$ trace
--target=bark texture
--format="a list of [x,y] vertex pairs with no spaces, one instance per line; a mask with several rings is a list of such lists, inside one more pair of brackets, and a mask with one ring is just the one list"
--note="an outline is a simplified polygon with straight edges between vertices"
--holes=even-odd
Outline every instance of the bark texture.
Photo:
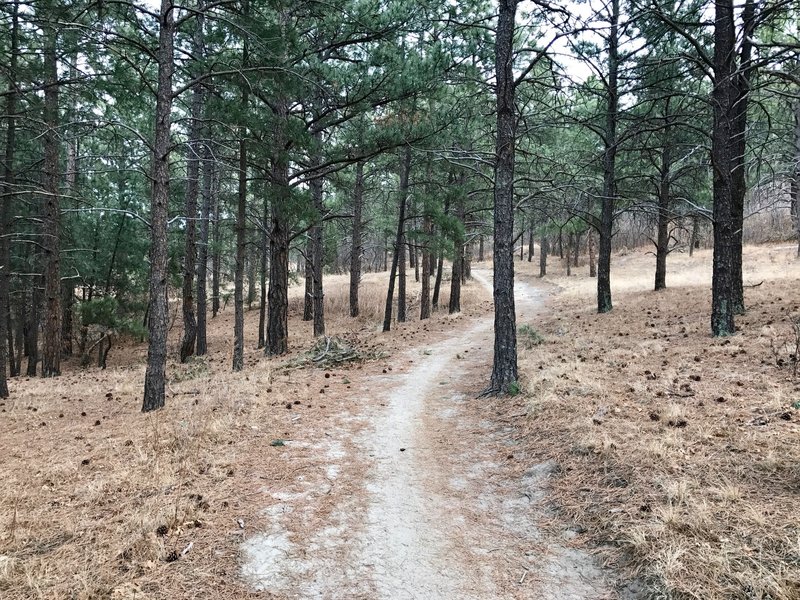
[[513,41],[517,0],[499,0],[499,16],[496,33],[495,58],[497,125],[494,178],[494,241],[493,245],[494,267],[493,295],[495,308],[494,321],[494,354],[492,374],[486,394],[496,394],[514,392],[518,382],[513,246],[514,218],[514,167],[517,118],[515,107],[515,86],[513,66]]
[[172,96],[172,83],[174,68],[174,37],[175,27],[173,0],[162,0],[159,19],[158,80],[153,149],[153,165],[150,221],[151,225],[150,270],[149,285],[148,351],[142,411],[147,412],[163,407],[165,400],[165,375],[167,340],[167,261],[168,257],[167,228],[170,175],[169,166]]

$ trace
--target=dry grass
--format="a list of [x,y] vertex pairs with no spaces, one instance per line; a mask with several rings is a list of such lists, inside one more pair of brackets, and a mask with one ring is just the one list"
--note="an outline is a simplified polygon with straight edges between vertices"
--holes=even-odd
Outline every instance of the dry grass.
[[[754,599],[790,600],[800,598],[800,524],[796,512],[800,488],[800,380],[793,378],[790,355],[794,342],[792,318],[798,314],[797,281],[800,271],[794,247],[763,247],[745,249],[745,283],[763,285],[746,289],[747,315],[738,319],[739,333],[729,339],[712,339],[709,334],[710,253],[669,257],[668,291],[651,292],[653,256],[632,251],[614,260],[615,309],[608,315],[595,314],[594,284],[584,272],[567,279],[554,263],[547,281],[563,290],[552,297],[548,308],[531,321],[546,341],[521,351],[521,367],[530,405],[527,429],[528,449],[536,460],[557,459],[561,474],[552,481],[553,502],[561,519],[577,525],[585,542],[600,546],[609,562],[619,566],[648,586],[647,598]],[[535,284],[532,264],[520,267]]]
[[[142,344],[119,345],[110,353],[108,370],[82,369],[68,360],[63,377],[51,380],[12,379],[10,400],[0,402],[0,454],[4,457],[0,493],[0,599],[9,600],[40,598],[55,599],[264,598],[269,594],[251,592],[239,579],[240,542],[263,526],[265,493],[291,488],[300,475],[320,470],[320,456],[271,446],[274,439],[324,439],[324,430],[348,411],[349,383],[361,374],[391,368],[391,354],[403,347],[437,337],[488,308],[478,283],[463,287],[463,314],[450,316],[440,310],[427,322],[416,321],[418,286],[409,278],[410,322],[396,326],[390,334],[379,334],[387,274],[366,274],[362,288],[362,314],[356,321],[347,316],[347,278],[336,275],[326,279],[326,314],[329,334],[344,333],[365,347],[387,353],[388,359],[329,372],[314,368],[286,369],[286,359],[267,360],[256,347],[258,314],[256,309],[246,312],[246,370],[241,374],[230,373],[233,314],[231,306],[209,323],[209,355],[180,366],[174,362],[181,333],[176,326],[170,333],[167,408],[148,416],[139,413],[146,347]],[[290,311],[290,358],[312,346],[311,325],[300,321],[302,290],[292,289]],[[309,518],[315,519],[331,508],[320,505]]]

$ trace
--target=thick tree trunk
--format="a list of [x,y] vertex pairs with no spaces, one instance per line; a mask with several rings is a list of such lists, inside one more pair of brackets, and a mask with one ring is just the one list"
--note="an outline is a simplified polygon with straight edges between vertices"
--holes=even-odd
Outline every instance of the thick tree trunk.
[[545,236],[541,236],[541,241],[539,259],[539,274],[540,278],[545,277],[547,271],[546,267],[547,263],[547,257],[549,250],[549,244],[548,240]]
[[484,236],[482,233],[479,237],[479,245],[478,262],[484,262],[485,258],[485,247]]
[[614,207],[617,189],[616,172],[618,105],[618,70],[619,66],[618,45],[618,26],[620,13],[619,0],[611,0],[610,30],[608,40],[608,57],[607,102],[604,143],[605,149],[603,160],[603,189],[599,233],[599,253],[597,287],[597,296],[598,314],[612,311],[611,280],[610,281]]
[[273,143],[274,153],[272,157],[271,176],[273,190],[272,221],[270,237],[270,255],[269,266],[270,272],[268,296],[267,343],[265,353],[269,356],[277,356],[288,352],[288,284],[290,235],[287,215],[290,199],[289,176],[289,163],[284,151],[286,140],[286,129],[289,111],[288,102],[284,99],[279,99],[275,106],[276,127]]
[[203,145],[203,158],[202,173],[203,177],[202,194],[203,200],[200,219],[200,237],[198,250],[197,273],[197,327],[196,354],[201,357],[207,353],[207,290],[208,252],[211,206],[212,208],[212,190],[213,168],[210,150],[207,143]]
[[735,44],[735,22],[733,0],[716,0],[715,8],[714,63],[714,88],[712,94],[712,103],[714,118],[712,134],[713,208],[714,248],[713,252],[711,329],[714,336],[728,336],[735,332],[734,316],[735,312],[733,292],[734,261],[736,240],[732,211],[733,207],[733,182],[731,174],[734,164],[732,137],[733,133],[733,104],[735,95],[732,81],[733,71],[733,56]]
[[514,393],[518,378],[514,284],[513,243],[514,221],[514,166],[517,118],[515,107],[515,88],[513,64],[513,41],[517,0],[499,0],[499,16],[496,33],[495,54],[497,125],[494,179],[494,242],[493,246],[494,266],[493,294],[495,311],[494,318],[494,354],[492,374],[486,394]]
[[405,216],[408,188],[408,181],[411,163],[411,151],[410,146],[406,146],[403,151],[400,171],[398,223],[388,289],[384,315],[383,332],[390,331],[391,325],[395,279],[400,268],[400,281],[398,287],[398,322],[404,322],[406,317],[405,298],[405,282],[404,278],[405,256],[405,242],[404,238]]
[[360,160],[356,165],[356,169],[353,202],[352,240],[350,258],[350,284],[349,291],[350,317],[357,317],[359,313],[359,289],[361,274],[361,258],[363,247],[362,232],[363,194],[364,164]]
[[57,65],[57,26],[49,22],[45,29],[44,56],[44,64],[46,83],[44,94],[44,118],[45,122],[43,175],[44,179],[43,217],[42,230],[43,234],[41,246],[43,250],[45,307],[43,336],[42,377],[60,376],[62,319],[61,310],[60,245],[59,136],[59,91]]
[[173,0],[161,0],[158,60],[158,81],[155,123],[155,138],[153,148],[153,167],[151,205],[151,231],[148,328],[149,332],[147,364],[142,411],[146,412],[163,407],[165,400],[165,368],[166,362],[168,313],[167,292],[168,277],[167,264],[168,257],[167,228],[170,177],[169,166],[172,94],[172,82],[174,67],[174,34],[175,28]]
[[[198,200],[200,185],[200,161],[204,144],[201,140],[204,98],[202,88],[198,86],[192,92],[190,112],[189,139],[187,147],[187,176],[185,200],[186,221],[183,266],[182,299],[182,314],[184,330],[180,350],[180,362],[185,363],[195,352],[197,333],[197,322],[195,314],[194,296],[195,284],[194,279],[197,256],[196,231],[196,223]],[[198,59],[202,57],[203,46],[201,21],[196,27],[193,42],[193,52]]]
[[747,186],[746,176],[747,124],[751,78],[753,67],[751,63],[755,13],[756,5],[755,0],[746,0],[741,14],[742,28],[739,67],[733,78],[734,92],[732,131],[732,162],[731,183],[732,187],[731,202],[731,210],[732,228],[735,239],[732,249],[731,302],[735,314],[745,314],[742,263],[743,229],[744,221],[744,209]]
[[597,277],[597,266],[595,244],[595,236],[593,231],[589,229],[588,236],[588,243],[589,265],[589,276],[592,278]]

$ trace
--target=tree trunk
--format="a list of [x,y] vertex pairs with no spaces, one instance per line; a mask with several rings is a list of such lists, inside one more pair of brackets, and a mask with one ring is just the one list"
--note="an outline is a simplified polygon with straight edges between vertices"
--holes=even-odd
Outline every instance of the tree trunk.
[[436,271],[432,300],[432,308],[435,312],[439,307],[440,293],[443,276],[443,270],[444,254],[442,250],[439,250],[437,258]]
[[304,299],[304,308],[302,321],[313,321],[313,239],[309,236],[307,240],[304,260],[305,276]]
[[[240,132],[239,149],[239,163],[236,228],[236,259],[234,281],[234,336],[232,368],[234,372],[242,371],[244,365],[243,353],[244,349],[244,280],[246,241],[246,209],[247,187],[247,163],[246,128],[242,127]],[[246,91],[242,103],[246,104]]]
[[[405,251],[404,233],[405,215],[408,187],[408,180],[411,162],[411,153],[410,146],[406,146],[403,151],[400,172],[398,223],[393,256],[389,280],[389,284],[385,308],[383,327],[384,332],[390,331],[391,325],[395,279],[398,272],[398,268],[402,268],[398,292],[398,322],[405,322],[405,283],[404,279]],[[403,321],[401,321],[400,316],[402,310]]]
[[742,263],[744,208],[747,186],[746,176],[747,124],[751,77],[753,68],[751,61],[755,23],[754,22],[756,5],[754,0],[746,0],[741,15],[743,30],[741,40],[739,67],[733,78],[734,93],[731,141],[732,147],[731,198],[731,214],[733,235],[735,239],[732,248],[731,273],[731,297],[732,307],[735,314],[745,314]]
[[496,150],[494,176],[494,242],[493,247],[494,269],[493,295],[495,308],[494,321],[494,357],[490,384],[485,394],[513,393],[516,389],[518,377],[514,285],[513,243],[514,221],[514,163],[517,117],[515,107],[515,87],[513,65],[513,41],[517,0],[499,0],[499,16],[496,33],[495,56],[497,119]]
[[207,354],[207,282],[209,231],[210,227],[209,223],[212,204],[212,190],[213,168],[211,161],[211,154],[208,144],[203,144],[203,162],[202,169],[203,179],[202,194],[203,200],[200,219],[200,237],[198,250],[197,273],[197,326],[196,355],[201,356]]
[[71,279],[62,281],[61,295],[62,313],[61,352],[63,357],[68,357],[73,355],[73,320],[74,298],[74,285]]
[[424,208],[423,225],[423,230],[424,242],[421,260],[422,264],[421,285],[420,314],[420,320],[424,320],[430,318],[431,308],[430,287],[431,265],[431,255],[432,221],[428,206]]
[[38,277],[32,278],[31,300],[30,309],[27,313],[27,319],[25,325],[25,329],[24,352],[28,359],[26,369],[26,376],[34,378],[37,374],[37,370],[39,359],[38,336],[41,300],[41,291],[40,282]]
[[670,129],[668,125],[663,131],[664,143],[662,147],[659,184],[658,191],[658,212],[657,229],[656,250],[655,291],[666,289],[666,262],[669,249],[670,199],[671,163]]
[[151,235],[149,291],[148,352],[142,411],[147,412],[163,407],[165,400],[165,368],[166,362],[168,313],[167,292],[168,277],[167,264],[168,259],[167,226],[170,174],[169,167],[172,94],[172,82],[174,67],[174,34],[175,28],[173,0],[161,0],[159,23],[158,82],[155,121],[155,138],[153,148],[153,165],[151,205]]
[[221,260],[221,196],[220,192],[221,182],[221,174],[217,173],[212,185],[213,189],[213,205],[214,209],[213,220],[213,228],[212,237],[213,241],[212,264],[212,318],[216,317],[220,309]]
[[485,247],[484,236],[482,233],[479,237],[479,252],[478,261],[482,263],[485,259]]
[[794,126],[794,170],[791,188],[791,214],[798,245],[797,252],[797,256],[800,257],[800,99],[796,99],[793,106]]
[[271,356],[282,355],[288,351],[288,284],[290,235],[287,215],[290,199],[289,176],[289,163],[284,151],[286,143],[286,129],[289,112],[288,102],[284,99],[278,99],[274,109],[276,121],[273,145],[274,150],[271,167],[271,179],[273,187],[272,223],[270,237],[270,255],[269,266],[270,272],[268,296],[267,336],[266,355]]
[[698,244],[698,217],[695,213],[692,216],[692,226],[690,238],[689,256],[692,257],[694,251]]
[[356,168],[353,203],[352,239],[350,259],[350,286],[349,291],[350,317],[357,317],[359,313],[359,289],[361,274],[361,257],[363,248],[362,231],[363,194],[364,166],[363,161],[356,162]]
[[9,272],[11,267],[10,258],[10,245],[8,236],[11,232],[10,221],[10,208],[13,198],[15,176],[13,171],[16,136],[17,84],[16,80],[19,50],[19,0],[14,0],[11,7],[10,55],[8,69],[8,94],[6,98],[6,144],[4,158],[3,188],[2,201],[0,205],[0,398],[9,397],[5,364],[9,364],[9,375],[14,376],[17,367],[13,351],[13,332],[11,318],[11,310]]
[[528,249],[528,262],[532,262],[534,255],[534,229],[532,225],[529,230]]
[[574,251],[575,241],[575,236],[573,232],[569,232],[567,239],[566,252],[566,275],[571,277],[572,255]]
[[49,23],[45,28],[44,55],[44,64],[46,83],[44,94],[44,118],[45,122],[43,175],[45,196],[43,202],[42,244],[44,264],[45,308],[43,338],[42,377],[60,376],[62,319],[61,310],[60,253],[60,202],[59,179],[59,91],[57,65],[57,45],[58,29],[54,23]]
[[[465,252],[464,235],[461,228],[458,228],[454,240],[454,258],[452,266],[450,294],[448,310],[451,315],[460,311],[460,300],[461,288],[464,277],[464,256]],[[463,195],[458,199],[457,210],[457,218],[463,228],[465,217],[465,209]],[[459,178],[458,185],[459,189],[463,190],[465,183],[465,178],[462,173]]]
[[[324,260],[324,213],[323,180],[321,176],[316,176],[309,184],[312,202],[315,213],[315,223],[311,230],[311,238],[313,249],[312,253],[313,301],[313,336],[317,337],[325,335],[323,274]],[[312,168],[322,164],[321,150],[322,138],[321,133],[315,132],[314,139],[316,146],[312,160]]]
[[267,280],[268,258],[269,238],[267,233],[269,222],[269,204],[265,195],[263,206],[262,228],[262,232],[260,252],[260,287],[259,310],[258,340],[257,347],[259,349],[264,348],[266,344],[266,316],[267,294]]
[[541,241],[539,259],[539,275],[541,279],[546,276],[547,257],[549,250],[549,244],[548,240],[545,236],[541,236]]
[[593,230],[589,230],[588,234],[588,243],[589,265],[589,276],[592,278],[597,277],[597,267],[595,247],[595,238]]
[[716,0],[715,10],[714,61],[714,88],[712,94],[712,104],[714,115],[712,135],[713,209],[714,248],[713,252],[711,329],[714,336],[727,336],[735,333],[733,295],[733,263],[736,238],[732,213],[733,180],[731,174],[735,162],[732,155],[733,113],[734,90],[732,83],[735,40],[735,22],[733,0]]
[[605,149],[603,160],[603,188],[599,234],[599,253],[597,287],[597,297],[598,313],[605,313],[613,310],[610,281],[614,208],[617,189],[616,172],[618,103],[618,70],[619,66],[618,45],[618,26],[620,13],[619,0],[611,0],[610,30],[608,40],[608,55],[607,104],[604,141]]
[[[200,160],[204,145],[200,138],[203,130],[202,122],[204,100],[202,87],[198,86],[192,90],[190,113],[189,136],[187,148],[187,176],[185,200],[186,217],[182,291],[182,314],[184,330],[180,351],[180,362],[184,363],[194,354],[197,334],[197,322],[195,314],[194,297],[195,284],[194,279],[197,256],[196,231],[196,222],[199,191]],[[203,56],[202,20],[197,20],[193,39],[193,54],[198,61]]]

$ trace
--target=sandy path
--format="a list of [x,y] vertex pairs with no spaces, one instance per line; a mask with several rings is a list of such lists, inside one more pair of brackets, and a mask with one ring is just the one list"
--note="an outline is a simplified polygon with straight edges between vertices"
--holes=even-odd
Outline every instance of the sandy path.
[[[503,458],[514,455],[513,429],[488,419],[478,402],[459,390],[476,392],[463,382],[478,375],[485,379],[491,364],[492,318],[483,318],[439,343],[409,349],[397,362],[411,365],[402,372],[366,378],[360,385],[360,410],[343,412],[339,424],[316,449],[330,459],[323,478],[308,477],[292,493],[267,490],[273,503],[264,510],[274,516],[272,529],[251,537],[245,544],[243,574],[255,587],[287,598],[380,598],[388,600],[529,598],[546,599],[596,599],[609,597],[602,575],[587,555],[541,536],[535,523],[544,513],[542,484],[552,468],[547,464],[536,465],[517,481],[504,472]],[[515,289],[520,322],[543,302],[542,291],[519,281]],[[316,506],[322,494],[336,507],[320,515]],[[473,276],[491,292],[490,273],[473,271]],[[302,520],[315,522],[312,528],[297,526]]]

